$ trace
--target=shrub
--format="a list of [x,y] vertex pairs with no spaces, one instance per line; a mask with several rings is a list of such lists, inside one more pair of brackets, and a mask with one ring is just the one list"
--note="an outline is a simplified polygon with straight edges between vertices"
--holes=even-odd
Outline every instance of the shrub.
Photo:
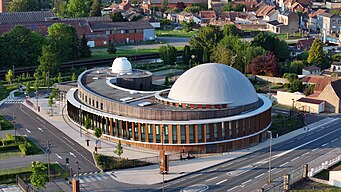
[[6,136],[7,140],[14,140],[14,137],[9,133],[7,133]]
[[1,146],[0,149],[0,153],[3,152],[11,151],[16,150],[18,150],[18,145],[16,144],[9,144],[11,145]]
[[28,155],[27,145],[25,144],[19,144],[19,148],[22,154],[26,156],[27,155]]
[[107,52],[110,54],[115,54],[117,50],[114,43],[113,43],[109,44],[109,45],[107,49]]

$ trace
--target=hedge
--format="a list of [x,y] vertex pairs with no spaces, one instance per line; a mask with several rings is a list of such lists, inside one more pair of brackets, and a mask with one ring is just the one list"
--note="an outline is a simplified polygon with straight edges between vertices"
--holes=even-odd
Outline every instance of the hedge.
[[11,145],[1,146],[0,147],[0,153],[3,152],[11,151],[16,150],[18,150],[19,149],[17,144],[9,144]]

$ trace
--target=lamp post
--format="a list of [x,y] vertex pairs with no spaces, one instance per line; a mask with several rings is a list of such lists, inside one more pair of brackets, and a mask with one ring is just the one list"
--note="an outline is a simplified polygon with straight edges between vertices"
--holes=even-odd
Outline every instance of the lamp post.
[[273,132],[269,131],[268,132],[270,136],[269,149],[269,170],[268,179],[268,183],[271,183],[271,166],[272,152],[272,133]]
[[51,143],[50,145],[49,141],[47,141],[47,150],[46,150],[48,161],[48,179],[50,182],[50,156],[51,148],[50,150],[51,146]]
[[77,180],[79,180],[79,168],[80,170],[79,165],[78,161],[76,161],[77,169]]
[[83,125],[81,125],[82,119],[82,114],[81,116],[82,111],[81,106],[80,104],[79,117],[79,123],[80,133],[80,137],[82,137],[82,130],[81,126]]
[[294,104],[295,101],[293,97],[292,99],[292,106],[290,110],[290,117],[293,116]]

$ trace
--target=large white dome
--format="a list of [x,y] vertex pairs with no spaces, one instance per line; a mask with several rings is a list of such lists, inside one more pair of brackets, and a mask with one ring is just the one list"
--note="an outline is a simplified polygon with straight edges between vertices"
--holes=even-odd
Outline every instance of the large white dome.
[[131,64],[126,57],[120,57],[115,59],[112,65],[112,73],[119,73],[117,74],[124,73],[122,74],[130,73],[132,72],[132,68]]
[[229,66],[215,63],[209,63],[197,66],[187,71],[182,75],[179,78],[172,87],[168,95],[168,98],[182,102],[202,104],[221,104],[226,103],[230,106],[235,106],[251,104],[257,101],[258,97],[253,86],[245,76],[237,70]]

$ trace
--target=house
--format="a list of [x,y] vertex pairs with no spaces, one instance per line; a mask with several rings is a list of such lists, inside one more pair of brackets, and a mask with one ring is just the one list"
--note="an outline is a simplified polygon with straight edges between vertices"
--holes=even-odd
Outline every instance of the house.
[[333,62],[331,65],[331,71],[334,72],[341,72],[341,62]]
[[319,75],[321,73],[321,69],[319,67],[313,66],[306,66],[308,67],[304,67],[302,70],[302,75]]
[[[192,6],[194,4],[207,3],[207,1],[205,0],[188,0],[184,1],[178,0],[168,0],[168,8],[172,9],[174,8],[178,8],[181,10],[188,6]],[[157,7],[161,8],[161,7],[163,0],[147,0],[142,2],[141,7],[144,11],[145,12],[150,12],[151,7],[153,6],[157,6]]]
[[188,13],[184,11],[183,11],[178,14],[177,15],[177,21],[178,23],[182,23],[184,21],[189,22],[191,19],[197,24],[201,23],[201,19],[194,15],[190,13]]
[[309,51],[313,43],[314,39],[315,38],[310,38],[306,39],[301,39],[297,41],[296,45],[296,49],[300,51],[305,51],[303,50]]
[[161,27],[160,22],[161,21],[159,21],[154,17],[148,16],[146,16],[142,18],[138,21],[147,22],[149,22],[155,29],[156,27],[156,29]]
[[269,31],[279,34],[280,33],[293,33],[297,31],[298,31],[299,23],[299,17],[296,13],[289,10],[287,10],[282,13],[278,14],[278,20],[275,20],[267,22],[267,27]]
[[263,23],[270,21],[277,20],[278,18],[279,11],[275,9],[275,6],[267,5],[265,5],[263,6],[258,9],[257,9],[255,13],[258,18],[260,18],[266,22]]
[[323,13],[317,16],[318,20],[318,26],[316,26],[320,29],[323,29],[326,34],[326,35],[330,35],[335,34],[339,32],[341,27],[341,15],[339,15],[331,13]]
[[313,99],[324,100],[325,102],[325,110],[326,112],[337,113],[341,113],[341,79],[334,78],[330,77],[323,77],[325,78],[320,78],[315,85],[313,94],[308,96],[308,97]]
[[48,20],[59,19],[55,17],[51,11],[35,11],[33,12],[16,12],[0,13],[0,23],[3,24],[15,24],[29,22],[40,22]]
[[111,23],[88,22],[91,29],[92,33],[86,36],[89,45],[97,47],[98,46],[108,46],[109,42],[124,43],[135,42],[151,40],[155,40],[155,30],[153,26],[148,22],[109,22]]
[[310,31],[318,32],[319,33],[321,28],[319,26],[318,28],[318,23],[317,16],[321,14],[325,13],[328,11],[325,9],[319,9],[314,12],[309,14],[308,17],[309,18],[307,24],[307,28],[311,30]]
[[212,10],[207,10],[209,11],[201,11],[199,12],[199,16],[201,20],[201,22],[205,24],[209,23],[212,18],[214,19],[218,19],[217,18],[216,12]]
[[341,8],[341,0],[329,0],[331,1],[326,1],[326,8],[331,9]]
[[316,99],[309,98],[303,97],[299,99],[294,103],[295,108],[301,111],[305,112],[318,114],[325,111],[325,101]]

